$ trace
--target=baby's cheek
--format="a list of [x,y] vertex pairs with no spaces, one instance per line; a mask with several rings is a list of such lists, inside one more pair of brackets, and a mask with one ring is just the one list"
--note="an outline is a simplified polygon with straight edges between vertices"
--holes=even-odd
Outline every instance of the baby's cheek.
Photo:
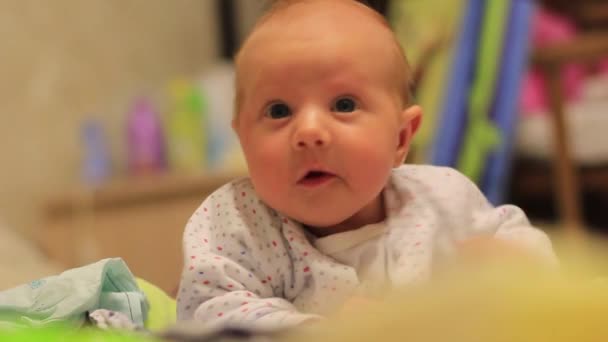
[[371,181],[374,179],[384,180],[389,175],[394,163],[394,154],[389,153],[386,149],[372,148],[365,146],[360,148],[358,153],[352,155],[350,168],[362,177]]
[[282,169],[286,167],[287,162],[286,151],[275,145],[276,144],[260,143],[256,143],[256,148],[245,149],[246,156],[250,173],[252,177],[274,178],[279,177],[284,173]]
[[285,168],[285,163],[272,158],[265,159],[262,155],[255,162],[249,165],[249,174],[257,194],[263,201],[271,206],[276,208],[281,205],[288,190],[288,179]]

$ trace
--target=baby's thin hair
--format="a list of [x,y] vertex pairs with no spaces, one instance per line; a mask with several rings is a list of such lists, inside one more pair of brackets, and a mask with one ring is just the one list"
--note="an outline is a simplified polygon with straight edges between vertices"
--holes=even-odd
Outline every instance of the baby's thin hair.
[[[242,48],[246,43],[250,36],[261,26],[273,17],[294,5],[303,3],[318,2],[338,2],[336,1],[350,2],[359,6],[371,15],[371,17],[389,31],[393,40],[398,58],[402,61],[400,73],[402,78],[400,88],[402,104],[405,109],[412,101],[412,75],[410,67],[404,52],[389,23],[384,16],[369,6],[366,0],[270,0],[268,3],[268,8],[262,16],[258,19],[250,33],[241,46],[234,58],[237,66]],[[235,82],[236,91],[235,102],[235,117],[240,109],[242,98],[242,92],[239,85],[239,76],[237,71]]]

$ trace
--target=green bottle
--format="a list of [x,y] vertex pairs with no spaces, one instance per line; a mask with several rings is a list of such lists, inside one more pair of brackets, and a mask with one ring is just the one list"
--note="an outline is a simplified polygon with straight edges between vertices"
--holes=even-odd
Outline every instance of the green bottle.
[[206,138],[205,131],[206,123],[205,118],[206,104],[200,90],[190,81],[181,79],[170,82],[169,89],[171,102],[167,120],[167,129],[168,159],[170,169],[179,172],[189,172],[198,171],[206,167]]

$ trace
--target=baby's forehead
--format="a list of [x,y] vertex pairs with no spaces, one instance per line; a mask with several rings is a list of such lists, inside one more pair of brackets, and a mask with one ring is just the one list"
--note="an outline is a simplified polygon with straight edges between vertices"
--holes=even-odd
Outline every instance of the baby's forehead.
[[351,47],[355,46],[370,49],[375,49],[378,54],[387,47],[393,47],[395,51],[400,48],[385,20],[371,9],[353,0],[302,0],[300,1],[291,1],[289,6],[283,6],[273,10],[259,21],[243,45],[237,56],[237,63],[245,56],[262,49],[266,49],[296,42],[308,46],[312,49],[321,48],[330,41],[340,48],[346,45]]
[[[261,65],[276,64],[282,64],[286,61],[295,62],[299,60],[287,56],[299,55],[311,57],[300,59],[306,61],[317,60],[330,66],[330,62],[356,60],[359,66],[366,63],[361,61],[372,61],[365,67],[368,73],[379,75],[388,82],[397,84],[400,92],[407,93],[409,69],[401,48],[385,20],[371,9],[353,0],[301,0],[271,12],[259,22],[243,45],[236,59],[237,75],[236,84],[238,91],[243,83],[258,79],[263,81]],[[286,65],[282,65],[272,70],[287,69]]]
[[296,27],[306,29],[310,29],[320,22],[326,21],[338,25],[346,25],[354,23],[361,25],[378,25],[383,28],[390,31],[390,28],[382,16],[370,8],[354,0],[294,0],[290,1],[281,1],[259,20],[255,27],[254,31],[264,28],[270,27],[288,29]]

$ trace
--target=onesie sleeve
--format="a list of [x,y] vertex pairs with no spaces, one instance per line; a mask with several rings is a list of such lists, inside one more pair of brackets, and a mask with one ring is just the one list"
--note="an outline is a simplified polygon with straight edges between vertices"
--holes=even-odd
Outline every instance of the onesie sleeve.
[[443,177],[449,179],[446,184],[455,210],[454,217],[458,218],[454,233],[457,241],[480,236],[492,236],[501,240],[512,242],[538,256],[540,260],[551,266],[556,266],[558,262],[553,250],[551,242],[547,235],[542,231],[532,226],[522,209],[513,205],[493,206],[474,183],[456,170],[443,169]]
[[238,187],[234,184],[228,184],[217,191],[204,201],[192,216],[186,226],[183,239],[184,264],[177,302],[178,320],[192,320],[199,321],[211,329],[220,328],[240,328],[265,331],[292,327],[308,321],[320,319],[320,316],[298,312],[294,305],[283,296],[285,285],[293,272],[287,251],[287,245],[273,222],[274,213],[268,208],[260,204],[251,187]]

